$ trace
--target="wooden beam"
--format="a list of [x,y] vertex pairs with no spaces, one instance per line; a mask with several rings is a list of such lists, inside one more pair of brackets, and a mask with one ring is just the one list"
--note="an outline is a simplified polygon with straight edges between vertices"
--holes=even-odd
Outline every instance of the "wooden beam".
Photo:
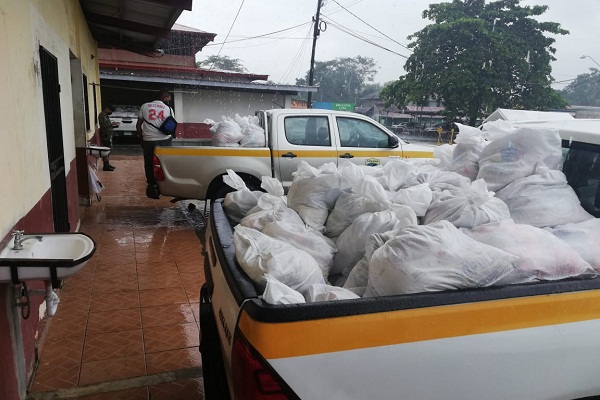
[[191,11],[192,9],[192,0],[147,0],[145,1],[157,3],[158,4],[172,6],[172,7],[184,10]]
[[140,23],[118,18],[92,13],[85,13],[86,19],[89,24],[100,25],[122,29],[126,31],[134,32],[166,38],[170,36],[170,29],[166,29],[150,25]]

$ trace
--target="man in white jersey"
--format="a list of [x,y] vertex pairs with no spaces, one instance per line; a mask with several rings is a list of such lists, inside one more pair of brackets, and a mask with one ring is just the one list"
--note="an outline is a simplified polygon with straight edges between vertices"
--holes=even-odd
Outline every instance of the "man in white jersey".
[[153,168],[153,162],[154,148],[157,146],[171,146],[172,141],[172,137],[163,133],[158,129],[168,116],[174,116],[172,108],[168,104],[171,100],[171,94],[166,90],[161,90],[156,100],[146,103],[141,106],[136,127],[138,136],[141,138],[144,158],[144,167],[147,184],[146,195],[150,198],[159,199],[159,191],[155,180]]

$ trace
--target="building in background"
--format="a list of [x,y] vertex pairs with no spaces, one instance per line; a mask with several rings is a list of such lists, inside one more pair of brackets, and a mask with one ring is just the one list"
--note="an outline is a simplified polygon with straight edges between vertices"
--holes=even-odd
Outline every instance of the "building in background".
[[[90,198],[87,174],[88,159],[86,147],[96,128],[96,119],[102,99],[99,88],[98,47],[120,48],[144,54],[155,54],[159,41],[168,37],[172,26],[184,9],[191,10],[192,0],[123,0],[115,1],[89,0],[5,0],[0,3],[0,51],[0,76],[3,94],[0,99],[5,127],[0,148],[0,166],[2,170],[0,198],[0,248],[7,247],[13,230],[23,230],[27,233],[75,232],[80,226],[80,203],[86,203]],[[0,282],[0,353],[1,357],[0,400],[23,400],[36,360],[36,348],[43,346],[45,327],[53,321],[46,316],[44,296],[30,296],[30,316],[24,320],[15,299],[21,299],[21,283]],[[30,290],[44,290],[44,281],[29,280],[25,283]],[[57,365],[56,375],[60,380],[60,369]],[[145,13],[137,12],[141,6]]]
[[203,122],[208,119],[219,122],[223,116],[233,117],[236,113],[241,116],[252,115],[259,109],[293,108],[292,97],[301,92],[316,92],[317,88],[289,85],[279,85],[268,82],[268,75],[196,67],[195,55],[207,44],[215,39],[215,34],[176,24],[173,28],[170,37],[160,42],[162,53],[139,54],[130,51],[110,49],[99,49],[100,80],[102,97],[115,104],[128,105],[140,105],[154,99],[158,90],[165,87],[173,93],[174,109],[178,123],[177,138],[210,138],[209,126]]

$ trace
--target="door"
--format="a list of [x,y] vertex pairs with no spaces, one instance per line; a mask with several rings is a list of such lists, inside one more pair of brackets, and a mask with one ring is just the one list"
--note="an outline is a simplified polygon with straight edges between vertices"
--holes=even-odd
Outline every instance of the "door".
[[70,229],[68,217],[67,191],[65,169],[60,99],[60,90],[57,59],[49,52],[40,45],[40,67],[41,71],[44,109],[51,188],[54,228],[54,232],[68,232]]
[[336,125],[339,135],[339,145],[337,155],[340,160],[346,159],[358,165],[366,165],[370,166],[383,165],[391,158],[403,158],[402,145],[395,148],[390,147],[389,139],[390,135],[373,123],[368,121],[352,117],[336,116]]
[[316,168],[330,161],[337,164],[335,144],[332,140],[330,119],[327,115],[295,115],[280,115],[276,124],[277,150],[273,155],[274,162],[278,164],[280,179],[285,187],[290,187],[292,179],[292,173],[296,171],[300,162],[305,161]]

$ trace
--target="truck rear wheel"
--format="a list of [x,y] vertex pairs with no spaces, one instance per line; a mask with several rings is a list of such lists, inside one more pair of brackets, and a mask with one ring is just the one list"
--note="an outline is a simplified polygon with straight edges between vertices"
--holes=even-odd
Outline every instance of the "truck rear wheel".
[[[211,202],[217,199],[224,198],[226,194],[235,191],[235,190],[223,182],[222,178],[223,174],[213,180],[209,186],[206,196]],[[239,175],[244,181],[249,190],[253,191],[257,190],[261,190],[261,181],[257,178],[249,174],[239,173]]]

